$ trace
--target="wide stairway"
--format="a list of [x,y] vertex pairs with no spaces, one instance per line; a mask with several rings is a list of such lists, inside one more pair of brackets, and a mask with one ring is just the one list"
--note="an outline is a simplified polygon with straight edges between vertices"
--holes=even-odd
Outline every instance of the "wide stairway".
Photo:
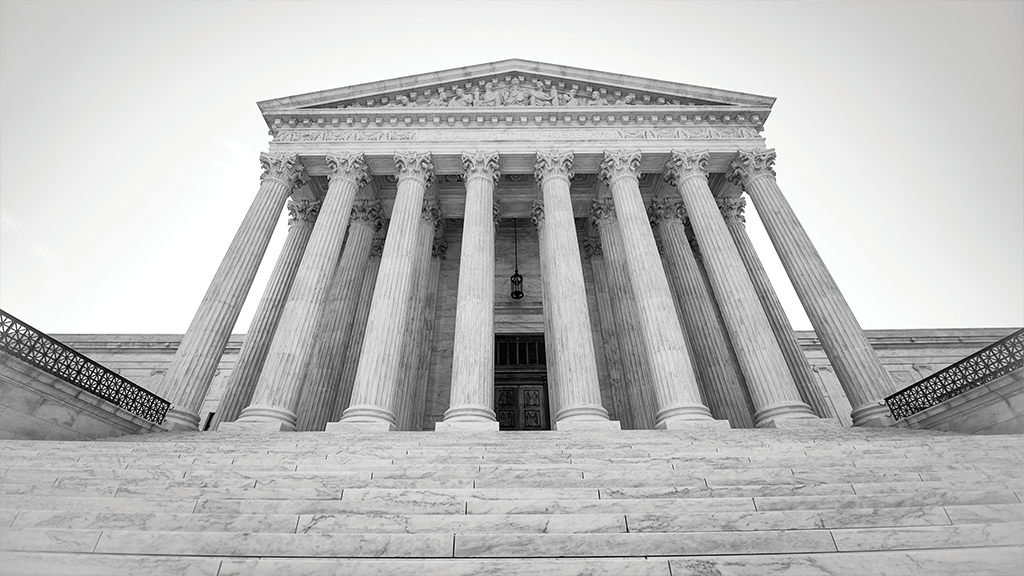
[[891,429],[833,429],[495,433],[485,434],[405,433],[372,434],[284,433],[265,435],[226,433],[163,433],[93,442],[4,441],[0,453],[0,570],[1,574],[288,575],[669,575],[1016,575],[1024,572],[1024,437],[966,435]]

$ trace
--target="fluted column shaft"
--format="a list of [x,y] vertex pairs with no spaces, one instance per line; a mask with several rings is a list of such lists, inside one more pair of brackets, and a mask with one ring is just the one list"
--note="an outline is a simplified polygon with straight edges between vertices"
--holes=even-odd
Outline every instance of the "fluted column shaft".
[[885,424],[888,410],[883,398],[892,391],[890,378],[865,336],[861,327],[818,252],[778,186],[772,166],[775,160],[775,150],[739,151],[731,166],[730,180],[741,183],[751,198],[813,327],[853,408],[852,417],[854,425]]
[[250,402],[286,301],[288,293],[293,282],[320,208],[320,201],[307,201],[289,202],[288,208],[290,213],[289,228],[284,244],[248,331],[218,407],[212,427],[215,431],[221,422],[233,422]]
[[313,341],[330,280],[338,260],[351,212],[352,203],[359,188],[368,181],[365,161],[361,154],[346,154],[337,156],[328,155],[327,160],[332,169],[330,184],[293,285],[250,405],[242,411],[236,423],[256,423],[276,426],[281,430],[295,430],[297,409],[301,393],[305,368],[313,348]]
[[164,424],[168,428],[197,430],[199,422],[198,411],[207,393],[229,337],[250,288],[287,198],[298,184],[302,183],[302,168],[296,154],[264,154],[259,155],[263,170],[260,188],[232,241],[161,383],[161,392],[172,404]]
[[[546,226],[544,226],[545,214],[542,196],[534,199],[531,211],[531,221],[537,231],[541,281],[542,308],[544,327],[548,385],[550,391],[561,389],[559,370],[562,364],[557,361],[558,348],[554,338],[555,329],[553,316],[554,312],[550,297],[552,273],[548,270],[551,260],[548,250],[550,242],[546,240]],[[551,392],[548,397],[550,414],[557,414],[559,407],[559,396]]]
[[421,334],[415,353],[417,360],[415,367],[415,378],[413,382],[407,430],[423,430],[431,358],[433,350],[433,344],[440,266],[447,248],[447,243],[443,237],[434,237],[432,253],[426,267],[421,305],[417,313],[424,319],[420,330]]
[[356,372],[360,358],[370,309],[383,249],[383,237],[375,237],[372,243],[366,269],[359,293],[358,300],[358,305],[353,322],[350,342],[345,353],[342,370],[337,387],[338,391],[329,421],[336,422],[340,419],[344,411],[349,405]]
[[344,358],[350,339],[353,321],[374,235],[381,225],[381,213],[380,202],[376,200],[356,200],[353,205],[351,217],[342,255],[332,276],[316,332],[312,353],[307,363],[299,406],[297,429],[301,431],[321,431],[332,414],[338,392],[338,384],[344,365]]
[[494,187],[500,175],[497,153],[462,154],[466,192],[466,202],[459,274],[457,308],[456,313],[450,405],[444,416],[444,422],[496,422],[493,406],[494,400],[494,220]]
[[424,195],[433,172],[429,154],[395,154],[398,177],[398,188],[377,279],[350,403],[339,423],[343,428],[347,425],[392,430],[396,428],[395,404],[402,380],[400,370],[404,329],[409,320],[409,297],[412,290],[414,263],[422,259],[430,249],[430,245],[419,242],[418,226],[421,219]]
[[544,237],[542,257],[547,259],[543,272],[549,276],[548,290],[545,294],[545,307],[551,306],[551,338],[556,349],[554,360],[557,364],[558,385],[554,391],[557,400],[556,429],[570,427],[577,421],[608,421],[607,411],[602,407],[595,355],[580,254],[570,194],[570,179],[572,175],[572,153],[554,153],[547,154],[538,153],[535,174],[541,184],[544,212]]
[[606,278],[621,362],[631,413],[629,419],[619,414],[619,419],[623,426],[635,429],[654,429],[658,407],[654,391],[650,388],[653,382],[646,350],[646,343],[639,324],[640,312],[629,274],[626,250],[624,246],[623,235],[619,228],[612,199],[598,199],[592,203],[591,219],[598,232],[605,265]]
[[601,168],[601,177],[608,182],[614,200],[630,277],[639,310],[639,327],[644,340],[650,372],[658,406],[656,428],[671,427],[670,420],[712,420],[710,411],[703,405],[690,356],[678,317],[673,314],[666,315],[665,310],[674,310],[671,294],[639,189],[639,174],[640,152],[606,152]]
[[728,419],[734,428],[753,428],[752,416],[743,378],[717,314],[712,296],[707,287],[687,238],[684,221],[685,213],[681,199],[667,200],[656,199],[652,205],[653,219],[661,238],[669,273],[678,285],[682,321],[691,337],[694,364],[698,375],[704,383],[705,395],[712,414],[717,418]]
[[802,349],[797,341],[790,322],[749,237],[746,230],[743,209],[746,201],[742,198],[724,198],[718,200],[719,207],[764,309],[781,350],[802,398],[819,417],[828,418],[833,416],[818,382]]
[[591,236],[584,241],[584,249],[592,268],[595,285],[595,291],[601,326],[601,331],[604,341],[605,361],[609,376],[609,386],[611,391],[615,417],[623,429],[634,429],[631,400],[628,391],[628,382],[624,376],[622,357],[618,340],[618,330],[616,313],[612,305],[612,293],[614,289],[609,280],[610,275],[608,271],[599,237]]
[[756,410],[754,417],[756,426],[769,426],[777,419],[814,418],[811,408],[803,403],[753,286],[708,186],[706,167],[708,152],[674,153],[667,167],[669,177],[679,189],[702,254],[710,282],[720,307]]

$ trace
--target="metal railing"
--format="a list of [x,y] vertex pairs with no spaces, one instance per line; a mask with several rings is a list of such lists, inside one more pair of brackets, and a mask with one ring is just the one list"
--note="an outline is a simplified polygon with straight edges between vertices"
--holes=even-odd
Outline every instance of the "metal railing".
[[903,419],[961,394],[1020,368],[1024,367],[1024,328],[963,359],[884,399],[896,420]]
[[75,386],[102,398],[144,419],[157,424],[162,424],[170,404],[167,400],[153,394],[105,367],[0,309],[0,349]]

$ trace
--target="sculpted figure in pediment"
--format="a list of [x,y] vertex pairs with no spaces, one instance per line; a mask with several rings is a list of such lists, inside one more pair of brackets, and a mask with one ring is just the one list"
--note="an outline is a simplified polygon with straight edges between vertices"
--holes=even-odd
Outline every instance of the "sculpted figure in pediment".
[[448,107],[472,107],[474,104],[474,95],[471,93],[467,93],[463,88],[457,88],[455,95],[447,104]]
[[432,97],[427,103],[427,106],[445,107],[447,104],[445,93],[443,90],[439,90],[436,96]]
[[636,96],[632,93],[628,93],[622,98],[615,101],[615,105],[632,105],[636,104],[635,100]]
[[561,95],[559,101],[562,106],[572,107],[576,107],[584,105],[582,101],[576,97],[577,93],[577,89],[573,88],[566,93]]
[[415,106],[415,102],[410,101],[408,97],[401,95],[394,98],[396,99],[383,106],[386,107],[404,107]]
[[476,102],[476,106],[481,107],[493,107],[500,106],[503,104],[501,92],[493,90],[493,82],[487,82],[485,85],[483,94],[477,97]]
[[505,88],[502,98],[505,106],[524,106],[529,104],[530,94],[521,86],[518,78],[513,78],[509,87]]
[[553,102],[557,102],[557,91],[553,86],[551,90],[554,94],[554,96],[545,92],[543,83],[538,80],[534,80],[534,88],[528,91],[529,95],[529,99],[528,102],[530,106],[549,106],[553,105]]
[[604,106],[609,105],[605,98],[601,95],[599,91],[596,90],[591,93],[591,98],[587,102],[587,106]]

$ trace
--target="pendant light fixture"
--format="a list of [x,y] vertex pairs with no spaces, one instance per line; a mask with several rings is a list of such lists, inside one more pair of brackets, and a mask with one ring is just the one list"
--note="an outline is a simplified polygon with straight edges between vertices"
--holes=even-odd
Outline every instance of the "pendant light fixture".
[[519,273],[518,266],[518,244],[517,223],[517,219],[513,219],[514,229],[515,264],[515,271],[511,278],[511,298],[518,300],[524,298],[523,287],[523,276]]

